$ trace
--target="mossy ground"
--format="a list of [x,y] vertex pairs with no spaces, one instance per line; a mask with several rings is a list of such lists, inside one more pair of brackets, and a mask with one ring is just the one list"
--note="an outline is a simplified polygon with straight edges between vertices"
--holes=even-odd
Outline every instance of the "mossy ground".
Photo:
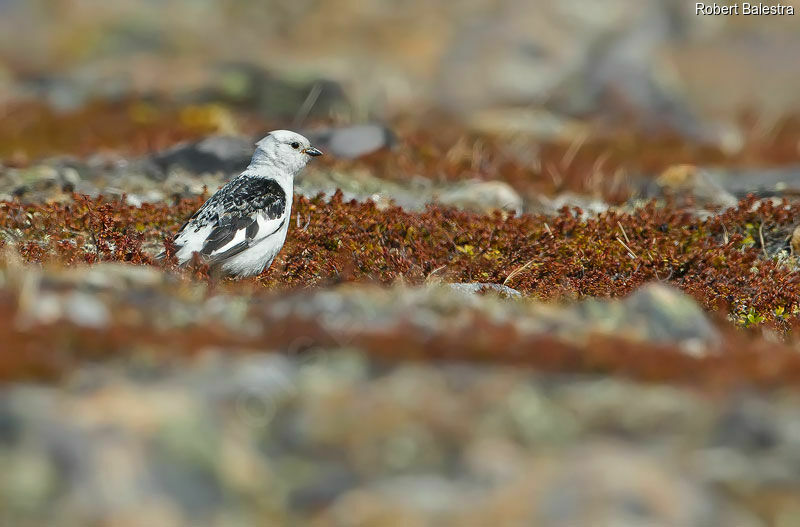
[[[705,308],[744,321],[754,312],[762,322],[788,333],[800,316],[800,273],[794,270],[788,242],[800,204],[759,202],[750,197],[736,207],[702,220],[686,210],[650,203],[632,213],[610,212],[586,219],[580,209],[563,209],[557,216],[492,214],[483,215],[432,205],[419,214],[392,207],[380,211],[372,202],[343,202],[339,193],[331,199],[295,197],[287,243],[271,268],[253,280],[267,290],[316,286],[345,281],[368,281],[386,284],[399,280],[417,284],[433,278],[449,281],[503,283],[541,300],[571,300],[625,296],[645,282],[658,280],[677,286],[693,296]],[[76,195],[72,202],[41,204],[0,203],[1,246],[12,242],[27,262],[66,265],[114,261],[156,265],[152,257],[205,198],[179,200],[174,204],[148,204],[136,208],[119,200],[93,199]],[[781,259],[767,249],[783,252]]]
[[[67,203],[36,204],[0,203],[1,245],[13,244],[25,262],[53,267],[110,261],[166,267],[186,279],[211,283],[213,290],[245,295],[254,302],[293,290],[349,282],[418,284],[433,280],[504,283],[531,297],[549,301],[572,301],[590,297],[621,297],[644,283],[658,279],[684,290],[709,311],[724,335],[724,353],[698,360],[669,345],[645,345],[605,338],[583,346],[567,345],[549,337],[523,338],[510,329],[475,320],[481,334],[452,334],[430,341],[400,334],[377,340],[365,336],[359,344],[378,353],[415,358],[453,357],[469,359],[528,363],[545,370],[619,373],[652,380],[779,384],[800,378],[800,359],[794,350],[800,309],[800,273],[765,252],[765,247],[782,247],[800,208],[799,204],[743,201],[737,207],[702,220],[685,210],[649,204],[633,213],[608,213],[584,219],[579,209],[565,209],[555,217],[531,215],[482,215],[434,206],[419,214],[395,208],[380,210],[372,203],[343,202],[338,194],[330,200],[296,197],[287,244],[271,268],[252,280],[217,280],[201,264],[185,271],[151,257],[204,198],[135,207],[118,200],[92,199],[77,195]],[[149,332],[123,325],[102,330],[78,329],[60,323],[46,330],[7,326],[2,339],[22,352],[4,360],[3,377],[53,375],[82,357],[108,356],[111,352],[169,344],[169,349],[190,352],[213,346],[261,349],[284,346],[296,333],[276,330],[254,339],[217,327],[195,327],[188,331]],[[324,345],[337,344],[319,328],[304,322],[294,329]],[[15,298],[8,296],[0,301],[7,320],[13,318]],[[54,343],[67,343],[74,354],[54,351]]]
[[[796,332],[800,318],[800,277],[789,245],[800,203],[744,200],[736,207],[701,219],[690,204],[652,202],[630,213],[612,212],[590,217],[578,209],[563,209],[556,216],[470,213],[433,205],[418,214],[393,207],[382,209],[371,203],[345,202],[338,193],[332,199],[295,197],[288,242],[270,269],[255,278],[241,281],[217,280],[201,264],[179,271],[173,261],[157,262],[152,259],[205,197],[134,207],[122,201],[74,195],[60,202],[24,204],[14,201],[0,203],[0,246],[12,246],[28,264],[59,268],[108,261],[162,267],[186,279],[211,283],[213,288],[260,298],[299,289],[349,282],[421,284],[430,281],[503,283],[536,300],[560,302],[625,296],[647,281],[663,281],[688,293],[709,313],[724,334],[726,354],[698,362],[678,351],[606,340],[579,349],[552,341],[528,342],[491,330],[497,340],[481,349],[456,334],[437,343],[412,343],[396,348],[397,355],[424,357],[448,356],[447,349],[463,349],[459,357],[526,362],[558,371],[615,371],[651,379],[723,378],[768,384],[800,377]],[[512,138],[467,132],[443,116],[398,119],[394,127],[402,139],[392,151],[381,151],[355,161],[323,160],[321,168],[341,171],[365,169],[383,178],[396,180],[418,176],[440,181],[476,178],[505,180],[526,197],[570,191],[599,196],[614,204],[631,197],[628,174],[653,175],[676,163],[759,166],[784,164],[796,160],[800,125],[793,117],[784,119],[764,135],[743,116],[746,144],[736,155],[662,133],[648,138],[618,130],[568,140],[531,142],[541,162],[525,165]],[[16,118],[0,121],[0,155],[7,164],[28,165],[43,156],[62,154],[85,156],[104,151],[136,156],[186,140],[236,129],[253,135],[271,126],[217,105],[179,106],[157,102],[92,103],[78,112],[57,113],[38,103],[25,103],[5,110]],[[281,345],[281,339],[252,342],[218,328],[164,335],[116,326],[100,332],[60,326],[47,331],[4,324],[3,341],[29,353],[6,355],[2,370],[6,378],[32,371],[57,372],[64,368],[63,354],[53,354],[54,342],[90,356],[160,342],[166,338],[178,348],[191,352],[209,344],[262,346]],[[0,299],[4,320],[10,320],[17,307],[14,295],[7,294]],[[525,354],[532,346],[547,353]]]

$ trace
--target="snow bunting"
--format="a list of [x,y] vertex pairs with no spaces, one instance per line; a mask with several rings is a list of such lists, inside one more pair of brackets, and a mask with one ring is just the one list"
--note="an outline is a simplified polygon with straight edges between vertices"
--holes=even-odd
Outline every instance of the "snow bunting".
[[247,169],[231,180],[207,200],[180,229],[174,240],[177,260],[182,265],[189,261],[195,251],[212,266],[231,276],[244,277],[256,275],[269,266],[284,244],[288,228],[293,194],[293,180],[311,158],[322,155],[321,151],[311,146],[309,140],[298,134],[284,129],[271,132],[256,144],[257,148]]

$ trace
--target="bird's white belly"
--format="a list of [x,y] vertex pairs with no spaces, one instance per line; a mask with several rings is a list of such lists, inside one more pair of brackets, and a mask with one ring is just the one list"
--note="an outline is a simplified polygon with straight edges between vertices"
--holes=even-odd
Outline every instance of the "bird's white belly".
[[283,245],[287,234],[289,221],[288,216],[280,230],[273,235],[268,236],[251,247],[233,256],[221,263],[220,267],[227,274],[243,277],[258,275],[263,270],[268,267]]

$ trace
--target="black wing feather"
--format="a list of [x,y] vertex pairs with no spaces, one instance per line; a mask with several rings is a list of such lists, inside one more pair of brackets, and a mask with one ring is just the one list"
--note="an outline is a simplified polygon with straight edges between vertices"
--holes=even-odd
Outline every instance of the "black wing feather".
[[239,230],[246,229],[248,234],[245,239],[254,239],[249,235],[254,225],[257,234],[258,227],[256,213],[249,216],[237,216],[225,214],[208,236],[202,249],[200,254],[208,255],[231,242]]
[[[250,245],[249,241],[245,240],[231,247],[223,252],[217,254],[212,257],[212,262],[215,262],[223,260],[238,254],[248,248]],[[208,254],[204,252],[206,251],[201,251],[202,254]]]
[[246,235],[246,239],[251,239],[255,238],[258,232],[259,228],[258,222],[254,220],[248,227],[247,225]]

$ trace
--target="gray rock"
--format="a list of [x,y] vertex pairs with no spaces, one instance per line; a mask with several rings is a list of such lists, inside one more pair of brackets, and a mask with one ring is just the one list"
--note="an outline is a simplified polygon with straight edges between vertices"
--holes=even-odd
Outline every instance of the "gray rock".
[[[713,516],[712,493],[696,484],[675,468],[662,465],[657,459],[642,449],[623,444],[590,444],[567,454],[554,473],[539,478],[543,488],[537,488],[530,524],[555,527],[564,525],[585,526],[592,525],[639,526],[706,525]],[[674,503],[681,503],[681,507],[674,507]]]
[[71,283],[76,286],[92,290],[115,290],[122,292],[146,288],[153,288],[168,282],[169,277],[153,267],[127,264],[118,262],[101,262],[86,268],[75,268],[65,273],[61,283]]
[[[45,101],[53,108],[59,111],[77,111],[93,99],[120,100],[130,95],[134,88],[130,73],[121,71],[113,72],[104,71],[95,64],[88,64],[57,73],[47,73],[25,78],[21,81],[21,88],[25,93],[32,94]],[[98,42],[98,47],[103,49],[104,43]]]
[[700,207],[719,207],[726,208],[736,206],[737,198],[726,188],[725,178],[716,173],[701,167],[683,164],[670,166],[662,172],[655,180],[651,180],[645,183],[643,194],[648,197],[660,197],[667,196],[684,199],[691,196]]
[[40,163],[23,169],[4,168],[0,170],[0,194],[6,194],[15,196],[31,202],[40,202],[65,198],[68,193],[78,190],[85,186],[84,177],[93,177],[93,173],[83,164],[69,158],[53,158],[44,160]]
[[[573,120],[541,108],[527,108],[499,106],[495,106],[481,110],[477,110],[468,116],[468,124],[471,129],[484,133],[503,137],[520,135],[529,138],[541,141],[564,142],[571,142],[577,140],[587,133],[586,125],[577,120]],[[530,155],[531,150],[530,143],[526,141],[522,146],[523,153]]]
[[354,159],[385,148],[391,148],[396,141],[393,132],[384,125],[376,124],[363,124],[317,130],[311,130],[302,132],[314,145],[333,156],[346,159]]
[[451,514],[463,505],[464,498],[471,495],[477,495],[477,489],[458,481],[450,480],[439,475],[429,474],[393,478],[377,482],[374,486],[374,490],[382,499],[395,504],[406,510],[423,511],[434,516],[447,513]]
[[22,178],[19,170],[4,167],[0,172],[0,193],[10,196],[17,193],[19,189],[23,186]]
[[[640,288],[622,302],[632,317],[648,325],[648,335],[651,340],[658,342],[690,341],[695,340],[711,344],[719,344],[720,337],[718,332],[708,319],[705,313],[695,300],[688,295],[675,288],[657,283],[651,283]],[[632,319],[631,324],[638,323]]]
[[701,356],[718,350],[722,339],[717,330],[697,303],[689,296],[677,289],[658,283],[652,283],[643,286],[628,297],[619,301],[606,302],[592,299],[578,304],[574,310],[576,319],[581,320],[585,330],[660,343],[679,343],[688,354]]
[[[694,300],[677,289],[659,284],[646,285],[629,297],[621,300],[586,300],[574,305],[558,307],[531,301],[510,302],[500,296],[517,297],[511,289],[497,284],[447,284],[447,286],[432,285],[427,287],[382,289],[346,287],[307,295],[297,295],[276,300],[267,310],[271,316],[281,320],[295,317],[320,323],[341,342],[350,342],[354,336],[404,327],[415,328],[425,334],[464,325],[472,314],[482,314],[496,321],[514,325],[521,334],[549,336],[583,346],[587,338],[593,335],[607,335],[644,343],[677,344],[688,354],[699,356],[718,352],[721,338],[717,330]],[[496,290],[500,295],[476,295],[471,293],[489,288]]]
[[299,512],[321,508],[329,505],[346,492],[358,486],[359,478],[352,470],[341,466],[335,466],[330,468],[322,469],[308,485],[293,490],[289,497],[289,504],[292,509]]
[[248,138],[229,136],[212,136],[195,143],[186,143],[178,145],[166,151],[156,154],[151,160],[165,172],[174,167],[178,167],[196,174],[221,172],[227,174],[237,174],[246,168],[250,161],[255,148],[252,140]]
[[520,213],[523,209],[523,201],[520,195],[507,183],[500,181],[468,181],[443,190],[436,196],[436,201],[448,206],[479,212],[485,212],[493,210],[503,210]]
[[106,308],[105,304],[93,296],[85,293],[78,292],[74,292],[67,296],[64,302],[64,311],[69,321],[79,326],[97,328],[105,327],[110,322],[110,314]]
[[715,179],[726,191],[738,198],[742,198],[751,193],[762,198],[774,196],[796,198],[800,195],[800,164],[777,168],[737,169],[717,169],[710,167],[704,170]]
[[62,186],[63,190],[68,191],[74,191],[80,186],[81,178],[80,174],[77,169],[70,167],[64,167],[60,173]]
[[773,197],[795,199],[800,195],[800,165],[775,168],[723,168],[711,166],[675,165],[666,169],[656,178],[646,177],[634,182],[640,195],[646,198],[661,197],[665,195],[680,197],[692,196],[700,206],[710,206],[731,207],[736,205],[738,200],[752,193],[760,198],[769,198]]
[[582,2],[553,4],[545,1],[503,0],[490,11],[480,11],[471,22],[457,28],[452,45],[441,61],[438,85],[440,104],[464,115],[494,107],[526,108],[532,104],[545,103],[552,109],[572,115],[599,114],[613,119],[625,116],[634,118],[649,126],[662,126],[666,123],[684,134],[700,139],[716,139],[708,129],[694,117],[689,105],[673,83],[665,82],[664,70],[668,68],[662,52],[680,30],[679,21],[689,17],[679,3],[646,1],[632,7],[623,1],[607,2],[602,10],[593,8]]
[[611,207],[608,203],[599,198],[567,192],[563,192],[559,194],[551,197],[543,195],[535,196],[527,208],[527,212],[548,215],[557,215],[563,207],[573,208],[575,207],[580,208],[583,212],[582,218],[587,218],[591,216],[607,212]]
[[345,173],[336,171],[318,170],[311,166],[295,183],[295,193],[311,197],[321,193],[327,196],[333,195],[337,190],[341,190],[345,201],[354,199],[360,201],[372,200],[381,207],[387,206],[393,201],[398,205],[409,210],[421,210],[430,197],[431,185],[429,181],[420,179],[414,180],[407,184],[403,184],[378,178],[367,171],[356,171]]
[[507,286],[501,284],[487,283],[451,283],[446,284],[457,291],[469,294],[480,294],[488,292],[494,292],[504,297],[511,298],[519,298],[522,296],[520,292]]
[[[12,525],[85,525],[94,522],[159,525],[203,523],[199,516],[236,518],[247,524],[262,524],[266,514],[278,524],[364,525],[484,525],[493,524],[591,527],[598,524],[627,526],[724,525],[758,527],[759,503],[770,503],[770,513],[786,517],[795,510],[796,500],[771,500],[782,495],[792,498],[800,488],[797,451],[797,396],[786,392],[707,397],[693,388],[654,386],[606,377],[572,377],[529,372],[517,367],[443,362],[388,363],[369,359],[360,353],[326,350],[328,359],[308,363],[303,357],[212,352],[186,361],[172,357],[147,376],[140,365],[122,360],[80,368],[69,381],[53,386],[18,383],[0,388],[0,499],[4,505],[0,518]],[[271,401],[269,420],[255,420],[242,401],[261,396]]]
[[[161,183],[167,180],[169,168],[175,165],[181,166],[185,162],[193,156],[187,154],[185,157],[176,156],[172,161],[169,155],[165,155],[166,159],[162,160],[161,162],[157,161],[159,154],[154,157],[138,159],[131,161],[130,165],[112,172],[109,178],[124,181],[133,174],[142,175],[148,180]],[[215,160],[212,158],[209,165],[214,166]],[[199,164],[198,158],[202,155],[193,158],[196,163]]]
[[398,182],[381,179],[366,171],[357,171],[346,173],[311,169],[296,181],[295,192],[310,197],[320,193],[330,196],[337,190],[342,190],[344,200],[355,199],[361,201],[372,200],[380,207],[385,207],[393,203],[407,210],[416,211],[423,210],[428,203],[441,203],[451,207],[483,213],[498,210],[521,212],[524,208],[524,202],[520,195],[506,183],[498,181],[470,181],[455,183],[437,184],[425,178],[413,178],[407,181]]
[[772,410],[766,402],[754,397],[739,397],[731,401],[730,405],[722,415],[713,433],[712,440],[713,446],[732,448],[750,455],[762,454],[778,447],[786,438],[781,438],[781,428],[778,417],[770,414]]

